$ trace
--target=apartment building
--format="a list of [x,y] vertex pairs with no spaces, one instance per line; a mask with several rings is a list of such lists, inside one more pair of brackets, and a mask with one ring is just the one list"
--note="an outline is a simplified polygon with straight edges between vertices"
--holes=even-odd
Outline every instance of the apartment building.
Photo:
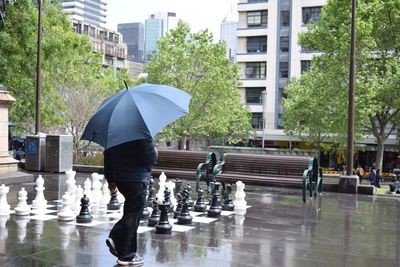
[[299,141],[284,134],[281,121],[282,107],[281,102],[285,87],[291,77],[298,77],[309,66],[314,53],[303,49],[297,44],[298,34],[302,31],[307,30],[306,26],[311,20],[318,21],[320,16],[321,9],[327,0],[239,0],[238,6],[239,18],[239,24],[237,32],[238,44],[236,60],[240,67],[242,84],[239,89],[242,95],[242,101],[248,105],[252,113],[252,125],[256,134],[251,140],[257,145],[268,147],[290,147],[292,141]]
[[123,36],[123,42],[127,44],[128,50],[128,59],[135,62],[143,63],[144,47],[144,24],[139,22],[132,23],[124,23],[118,24],[118,30]]
[[61,7],[65,13],[70,15],[72,19],[76,20],[99,27],[105,27],[107,15],[107,4],[106,0],[75,0],[77,1],[69,0],[61,0]]
[[237,35],[238,21],[233,20],[229,20],[226,16],[220,25],[220,40],[225,42],[226,44],[226,55],[230,60],[231,62],[235,62],[236,55],[237,49],[237,42],[238,40]]

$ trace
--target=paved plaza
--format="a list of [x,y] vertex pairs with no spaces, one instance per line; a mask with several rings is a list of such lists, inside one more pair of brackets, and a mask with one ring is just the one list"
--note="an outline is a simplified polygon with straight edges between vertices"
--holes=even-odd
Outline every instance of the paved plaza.
[[[301,190],[245,185],[246,199],[249,206],[245,215],[226,213],[214,221],[199,216],[189,228],[173,228],[172,235],[158,235],[143,222],[139,230],[139,254],[144,256],[146,266],[212,266],[217,267],[231,266],[305,266],[400,266],[400,227],[398,223],[400,218],[400,198],[344,194],[326,192],[318,199],[307,199],[307,203],[301,202]],[[105,240],[116,219],[111,216],[93,218],[98,224],[87,226],[59,222],[54,217],[55,213],[50,213],[46,220],[37,220],[33,216],[26,218],[17,218],[13,215],[0,217],[0,266],[115,266],[116,258],[109,253]],[[45,181],[45,196],[50,204],[56,204],[66,190],[65,175],[43,173]],[[28,192],[28,203],[35,197],[34,184],[12,185],[6,198],[13,209],[17,202],[17,193],[23,185]],[[83,185],[83,180],[91,174],[77,174],[77,183]]]

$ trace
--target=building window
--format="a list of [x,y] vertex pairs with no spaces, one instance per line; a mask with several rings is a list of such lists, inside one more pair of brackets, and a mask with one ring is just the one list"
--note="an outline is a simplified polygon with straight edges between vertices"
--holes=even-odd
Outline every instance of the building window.
[[282,114],[278,114],[277,124],[277,128],[279,129],[283,129],[284,127],[283,128]]
[[266,62],[248,62],[247,64],[246,62],[246,67],[245,72],[246,78],[254,78],[258,79],[265,78],[266,76]]
[[288,52],[289,50],[289,37],[287,36],[284,36],[280,37],[280,51],[283,52]]
[[247,37],[247,52],[250,53],[259,53],[266,52],[267,50],[267,36],[259,36],[255,37]]
[[258,3],[267,2],[267,0],[249,0],[246,2],[251,3]]
[[319,21],[321,12],[321,7],[303,7],[302,10],[302,21],[303,25],[305,25],[309,23],[311,21],[315,22]]
[[288,78],[288,62],[280,62],[280,78]]
[[311,66],[311,60],[301,60],[301,73],[302,73],[309,70]]
[[267,27],[268,14],[266,9],[263,11],[255,11],[247,12],[247,26],[250,27]]
[[265,91],[265,87],[257,87],[253,88],[245,88],[246,98],[246,103],[249,104],[262,104],[263,102],[262,92]]
[[252,113],[251,124],[253,129],[262,129],[263,127],[263,113]]
[[290,11],[281,11],[280,26],[282,27],[286,27],[290,26]]

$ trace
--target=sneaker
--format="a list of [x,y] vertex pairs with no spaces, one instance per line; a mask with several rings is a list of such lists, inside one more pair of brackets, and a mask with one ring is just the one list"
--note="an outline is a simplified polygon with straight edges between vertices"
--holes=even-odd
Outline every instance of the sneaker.
[[107,238],[106,240],[106,244],[109,248],[110,253],[116,257],[118,257],[116,249],[115,244],[112,238]]
[[141,257],[135,255],[135,257],[133,259],[129,260],[122,260],[118,259],[117,262],[118,265],[129,266],[127,265],[136,266],[143,265],[144,263],[144,259]]

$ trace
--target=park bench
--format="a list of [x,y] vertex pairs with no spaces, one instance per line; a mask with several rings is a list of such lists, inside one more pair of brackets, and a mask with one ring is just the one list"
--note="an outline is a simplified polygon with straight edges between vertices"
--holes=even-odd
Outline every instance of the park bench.
[[226,153],[223,157],[223,161],[214,166],[213,173],[215,180],[221,182],[227,182],[231,183],[240,180],[245,183],[259,185],[273,186],[294,187],[302,188],[303,182],[302,178],[305,170],[310,169],[309,166],[310,160],[314,158],[299,156],[288,156],[274,155],[256,154],[234,153]]
[[184,179],[195,180],[203,178],[208,180],[208,176],[212,171],[213,167],[217,162],[217,158],[215,153],[207,151],[199,151],[177,150],[158,150],[158,160],[153,166],[152,171],[152,175],[157,178],[163,171],[168,178],[175,178]]

